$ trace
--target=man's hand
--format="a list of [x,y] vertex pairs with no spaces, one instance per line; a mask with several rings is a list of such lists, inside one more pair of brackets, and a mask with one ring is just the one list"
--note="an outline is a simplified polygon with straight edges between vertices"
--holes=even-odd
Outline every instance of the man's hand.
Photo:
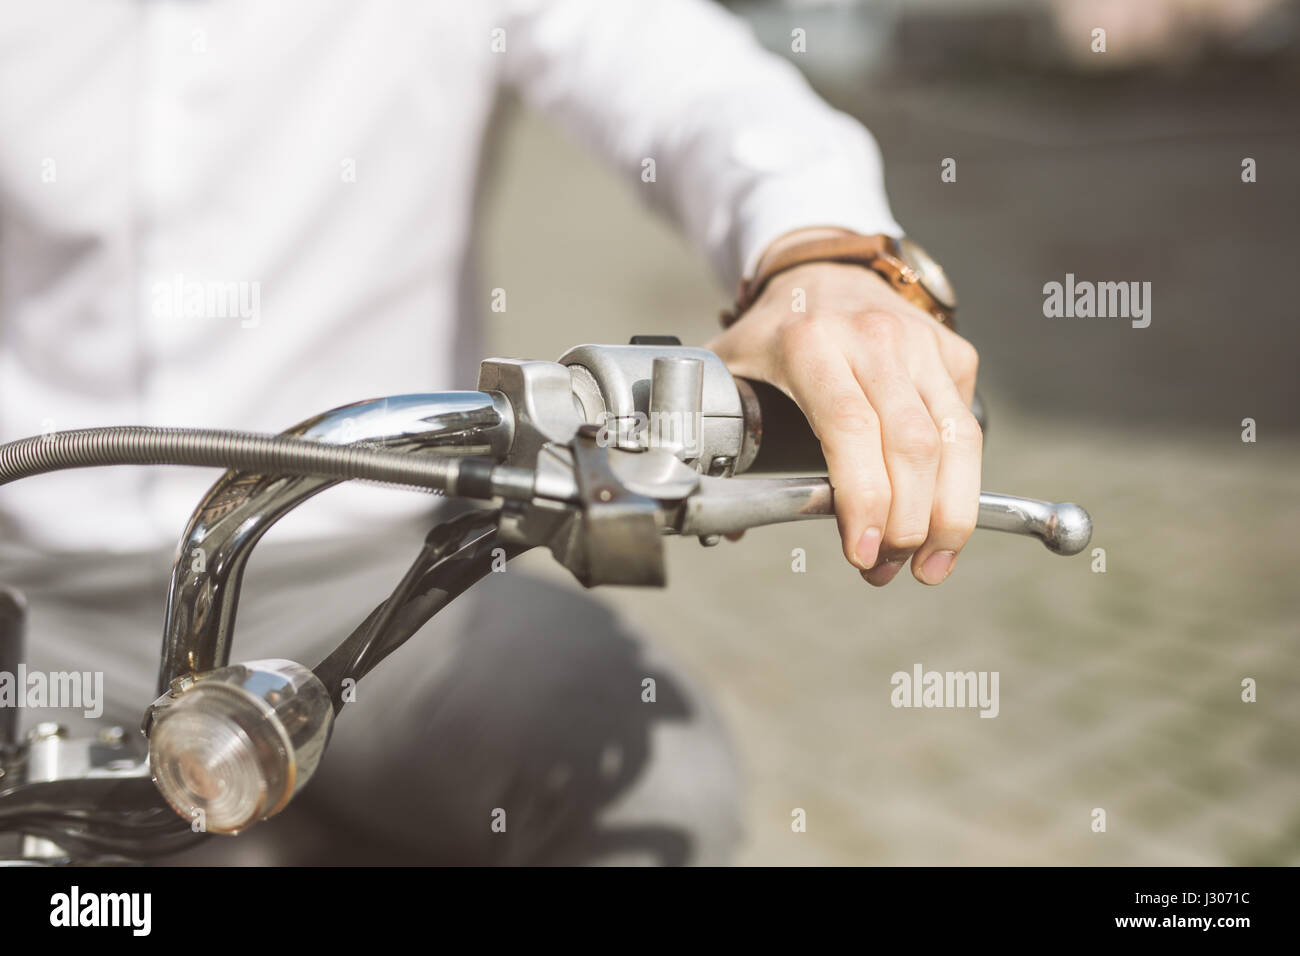
[[[943,582],[977,523],[983,433],[969,409],[975,386],[978,354],[967,341],[897,294],[884,279],[859,264],[810,263],[777,274],[745,315],[709,345],[735,374],[765,381],[781,389],[801,407],[822,445],[835,495],[838,524],[846,557],[872,585],[885,586],[910,558],[915,578],[931,586]],[[801,300],[807,311],[794,311]]]

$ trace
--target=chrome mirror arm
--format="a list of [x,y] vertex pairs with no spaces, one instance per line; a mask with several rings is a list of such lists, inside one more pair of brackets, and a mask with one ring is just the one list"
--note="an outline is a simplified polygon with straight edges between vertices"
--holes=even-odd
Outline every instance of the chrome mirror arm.
[[[176,678],[225,666],[229,661],[232,635],[244,568],[255,545],[272,525],[306,500],[336,483],[337,479],[228,471],[212,486],[193,513],[176,551],[169,587],[158,688],[163,694]],[[391,397],[342,406],[302,422],[282,433],[337,445],[370,444],[411,454],[504,456],[512,441],[513,419],[508,402],[501,395],[482,392],[445,392]]]

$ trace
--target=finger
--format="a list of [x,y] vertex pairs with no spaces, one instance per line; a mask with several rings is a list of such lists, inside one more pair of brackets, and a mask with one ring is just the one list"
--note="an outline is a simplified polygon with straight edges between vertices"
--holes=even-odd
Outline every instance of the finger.
[[866,570],[876,564],[890,510],[890,486],[881,446],[880,423],[840,347],[825,340],[825,331],[809,324],[784,343],[785,375],[792,398],[797,402],[821,443],[834,493],[836,515],[845,556],[858,570]]
[[937,325],[936,329],[939,351],[945,369],[958,394],[967,408],[971,405],[975,390],[979,361],[978,352],[967,340],[943,326]]
[[917,391],[908,368],[908,351],[902,319],[888,313],[868,313],[856,321],[860,346],[850,358],[858,379],[882,424],[882,449],[891,492],[890,510],[877,566],[864,576],[873,585],[882,586],[894,578],[902,566],[926,540],[940,455],[940,440],[932,415]]
[[912,571],[917,580],[929,585],[938,585],[951,573],[954,563],[976,526],[981,483],[982,433],[966,402],[937,360],[932,370],[918,380],[918,391],[931,412],[939,432],[941,451],[927,537],[912,559]]

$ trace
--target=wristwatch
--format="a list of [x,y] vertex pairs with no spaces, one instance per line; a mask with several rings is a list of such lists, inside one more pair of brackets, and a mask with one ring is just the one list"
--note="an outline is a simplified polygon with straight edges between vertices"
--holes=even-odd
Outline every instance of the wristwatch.
[[751,307],[774,276],[797,266],[818,261],[859,264],[881,275],[904,298],[928,312],[948,328],[955,328],[956,297],[943,269],[920,245],[908,238],[880,235],[847,235],[809,240],[781,250],[770,262],[762,263],[754,278],[741,281],[734,306],[721,314],[724,327],[732,324]]

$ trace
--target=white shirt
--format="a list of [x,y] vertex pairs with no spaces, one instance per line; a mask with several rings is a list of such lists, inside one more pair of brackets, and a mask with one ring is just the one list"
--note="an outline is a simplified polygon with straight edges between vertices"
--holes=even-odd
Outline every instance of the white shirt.
[[[728,290],[779,234],[811,224],[899,234],[884,194],[878,149],[866,129],[818,100],[792,65],[760,49],[740,22],[705,0],[556,0],[549,2],[350,0],[44,0],[6,3],[0,22],[0,442],[54,430],[120,424],[226,427],[273,432],[340,403],[384,395],[471,386],[482,356],[470,317],[487,295],[465,289],[481,144],[498,87],[507,84],[606,158],[618,175],[668,213],[707,256]],[[0,534],[56,549],[151,547],[173,542],[216,472],[168,467],[92,469],[36,477],[0,489]],[[362,530],[368,520],[413,512],[428,500],[395,490],[350,486],[332,490],[285,521],[299,537]],[[641,179],[652,158],[654,183]]]

